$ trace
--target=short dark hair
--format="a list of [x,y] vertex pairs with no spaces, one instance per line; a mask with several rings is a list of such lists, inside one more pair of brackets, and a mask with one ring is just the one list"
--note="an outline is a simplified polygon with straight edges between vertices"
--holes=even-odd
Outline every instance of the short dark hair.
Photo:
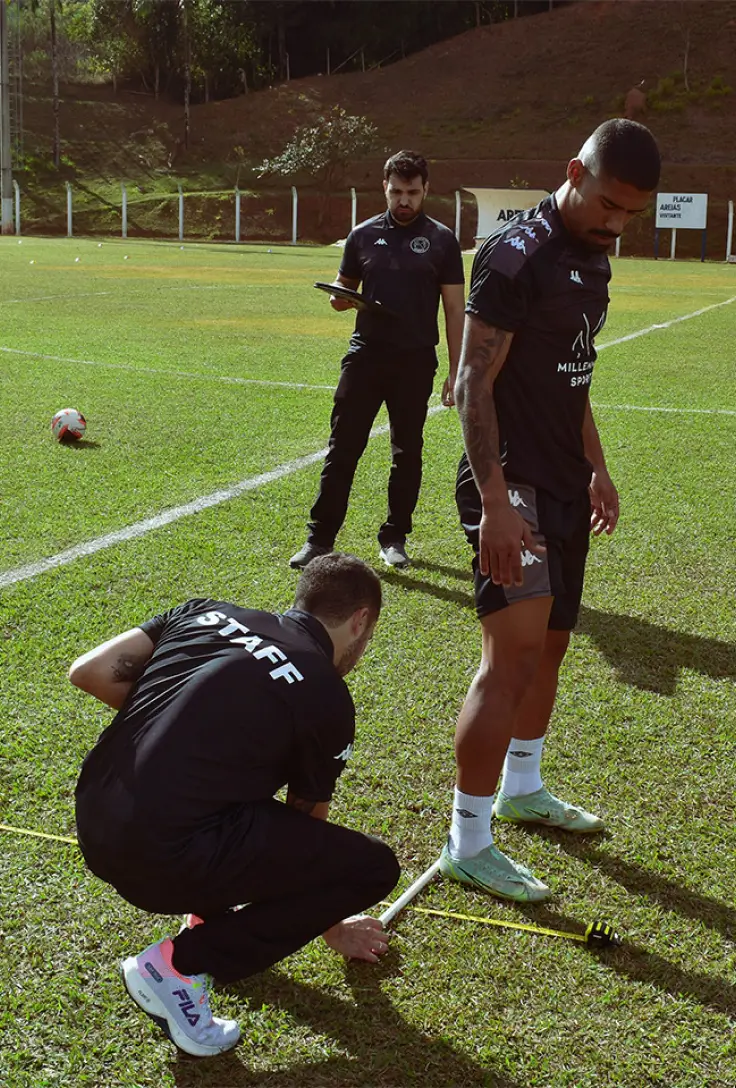
[[316,558],[310,562],[301,575],[297,584],[294,607],[312,614],[331,625],[339,625],[361,608],[368,608],[376,620],[379,616],[382,603],[381,583],[375,571],[363,561],[352,555],[333,552]]
[[420,153],[410,150],[402,150],[389,157],[384,166],[384,180],[388,181],[391,174],[395,174],[407,181],[419,175],[421,176],[422,184],[426,185],[428,177],[428,167],[426,159]]
[[586,141],[578,156],[588,170],[596,176],[605,175],[644,192],[654,191],[659,183],[661,164],[660,152],[652,134],[646,126],[628,119],[614,118],[602,123]]

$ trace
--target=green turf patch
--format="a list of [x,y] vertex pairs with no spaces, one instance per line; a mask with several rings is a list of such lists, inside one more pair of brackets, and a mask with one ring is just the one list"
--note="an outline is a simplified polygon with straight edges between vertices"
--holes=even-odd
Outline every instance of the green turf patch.
[[[622,495],[622,519],[614,538],[593,542],[582,618],[564,670],[544,767],[551,789],[606,816],[608,834],[587,841],[504,826],[499,844],[547,879],[556,893],[548,904],[521,910],[439,880],[421,896],[424,905],[580,932],[592,918],[609,918],[627,939],[623,947],[596,955],[576,943],[406,912],[393,926],[392,950],[379,968],[345,964],[317,942],[269,972],[214,994],[215,1012],[241,1019],[245,1040],[232,1055],[202,1063],[182,1061],[133,1008],[117,980],[116,961],[179,924],[137,912],[86,871],[72,846],[0,833],[0,963],[2,1079],[14,1088],[49,1086],[399,1085],[564,1088],[733,1086],[734,952],[733,719],[736,711],[733,516],[735,416],[637,410],[662,407],[736,410],[732,376],[732,308],[724,307],[601,352],[591,393],[612,473]],[[4,403],[18,406],[0,452],[5,467],[0,571],[39,559],[321,449],[327,439],[330,391],[243,384],[246,378],[332,386],[351,324],[308,285],[335,273],[338,250],[266,251],[36,240],[0,243],[0,288],[8,304],[0,345],[35,355],[0,354]],[[321,467],[317,462],[215,507],[0,590],[0,738],[0,822],[73,836],[73,789],[81,760],[111,715],[66,683],[66,668],[84,650],[189,596],[212,594],[275,610],[290,604],[296,579],[285,561],[302,542]],[[454,508],[453,481],[461,446],[456,414],[443,410],[427,421],[424,481],[407,572],[382,572],[387,604],[370,651],[350,681],[358,711],[357,752],[338,788],[335,818],[390,840],[404,865],[403,887],[435,860],[446,834],[454,772],[451,734],[480,650],[467,551]],[[616,265],[606,342],[732,297],[731,269],[623,261]],[[377,561],[376,532],[385,515],[389,441],[374,438],[360,464],[340,547]],[[60,448],[47,430],[54,409],[78,406],[90,420],[88,448]]]

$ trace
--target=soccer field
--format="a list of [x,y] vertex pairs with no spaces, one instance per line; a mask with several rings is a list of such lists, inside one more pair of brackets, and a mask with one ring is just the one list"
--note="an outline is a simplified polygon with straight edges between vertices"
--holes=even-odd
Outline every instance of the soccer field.
[[[497,843],[554,888],[549,903],[520,909],[439,879],[422,894],[420,905],[580,932],[595,918],[611,920],[625,945],[596,954],[578,943],[405,911],[392,926],[392,948],[380,965],[346,964],[319,941],[264,974],[213,994],[214,1012],[240,1019],[244,1040],[233,1053],[199,1063],[181,1059],[132,1005],[118,980],[117,961],[177,927],[178,919],[144,916],[86,871],[74,846],[0,831],[0,1084],[14,1088],[290,1085],[542,1088],[736,1087],[736,837],[734,815],[736,724],[736,566],[734,496],[736,460],[736,268],[712,265],[615,261],[609,321],[600,337],[591,400],[623,512],[615,537],[593,541],[580,626],[566,661],[542,771],[551,790],[606,817],[607,834],[586,839],[499,825]],[[73,792],[79,765],[112,714],[65,680],[70,661],[88,648],[189,597],[210,595],[272,610],[289,607],[296,579],[287,559],[302,543],[326,445],[331,398],[353,317],[335,314],[311,282],[334,277],[340,250],[28,239],[0,239],[0,385],[3,407],[0,555],[0,823],[73,837]],[[444,347],[425,436],[425,472],[407,572],[382,571],[386,605],[371,648],[349,682],[357,707],[356,753],[337,789],[334,819],[387,838],[405,869],[400,891],[436,859],[447,832],[454,772],[454,721],[478,662],[480,637],[473,610],[469,551],[457,521],[452,488],[461,442],[457,415],[438,404],[446,367]],[[383,413],[359,468],[339,548],[376,562],[376,533],[385,513],[390,448]],[[55,444],[48,428],[53,412],[71,404],[88,417],[87,441],[74,447]]]

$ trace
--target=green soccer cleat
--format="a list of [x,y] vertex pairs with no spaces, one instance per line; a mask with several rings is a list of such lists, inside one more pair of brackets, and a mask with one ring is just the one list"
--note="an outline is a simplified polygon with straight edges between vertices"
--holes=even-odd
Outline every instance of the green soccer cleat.
[[551,896],[551,890],[533,876],[529,870],[510,859],[493,845],[486,847],[478,854],[470,858],[454,859],[445,844],[440,857],[440,871],[442,875],[459,882],[490,893],[501,898],[521,902],[538,902]]
[[534,793],[512,798],[507,797],[503,792],[499,792],[493,808],[493,814],[497,819],[518,824],[530,823],[559,828],[576,833],[591,833],[601,831],[604,827],[604,820],[584,810],[567,804],[554,796],[543,787]]

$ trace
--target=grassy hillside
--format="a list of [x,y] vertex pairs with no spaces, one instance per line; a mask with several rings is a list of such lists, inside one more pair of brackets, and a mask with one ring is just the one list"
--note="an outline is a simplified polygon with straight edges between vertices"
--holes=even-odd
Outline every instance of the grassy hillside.
[[[437,194],[448,194],[462,185],[507,185],[514,180],[549,189],[558,183],[561,167],[598,122],[621,112],[624,93],[643,78],[650,98],[646,119],[661,143],[666,163],[662,187],[710,192],[720,251],[726,201],[736,190],[736,14],[736,2],[720,0],[674,3],[656,0],[591,0],[538,16],[475,29],[382,70],[299,80],[237,98],[193,107],[191,147],[183,149],[183,110],[178,104],[102,87],[64,87],[62,126],[65,161],[61,176],[49,169],[52,113],[48,88],[28,87],[25,115],[30,162],[24,188],[33,191],[32,217],[56,230],[63,226],[62,180],[76,177],[114,205],[119,202],[119,180],[129,180],[146,198],[176,189],[177,178],[194,190],[240,187],[265,191],[254,170],[263,158],[278,151],[298,126],[336,103],[375,121],[384,147],[417,146],[432,160],[432,185]],[[253,233],[265,237],[281,232],[289,211],[266,199],[254,212]],[[370,160],[354,164],[344,184],[374,192],[382,151]],[[322,237],[334,237],[345,217],[340,210],[335,222],[328,220]],[[160,230],[142,208],[139,229]],[[210,237],[218,234],[216,215],[206,212]],[[104,229],[102,221],[89,224],[89,229]]]

